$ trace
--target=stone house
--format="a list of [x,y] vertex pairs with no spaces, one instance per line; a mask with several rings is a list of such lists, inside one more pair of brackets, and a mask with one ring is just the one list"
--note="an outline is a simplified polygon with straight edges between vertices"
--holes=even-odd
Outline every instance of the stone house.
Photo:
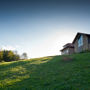
[[63,49],[61,50],[61,54],[66,54],[69,55],[67,54],[79,53],[85,51],[89,50],[88,51],[90,50],[90,34],[82,33],[77,33],[77,34],[74,39],[72,43],[69,43],[63,46]]

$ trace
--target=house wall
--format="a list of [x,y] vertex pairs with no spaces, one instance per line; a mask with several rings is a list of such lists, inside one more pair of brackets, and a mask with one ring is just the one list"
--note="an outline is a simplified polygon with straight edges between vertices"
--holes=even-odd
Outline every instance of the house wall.
[[61,53],[63,55],[68,55],[69,53],[69,49],[68,48],[64,49]]
[[90,36],[88,36],[88,40],[89,38],[88,43],[88,50],[90,50]]
[[88,50],[90,50],[90,44],[88,44]]
[[65,48],[67,49],[63,50],[61,54],[63,55],[67,55],[75,53],[74,52],[74,48]]
[[85,35],[83,35],[83,46],[82,46],[78,48],[78,37],[74,43],[74,49],[75,53],[78,53],[82,51],[89,50],[90,50],[90,44],[88,44],[88,37]]
[[74,52],[77,53],[78,51],[78,39],[76,39],[76,41],[74,43]]
[[88,50],[88,37],[85,35],[83,35],[83,51]]
[[74,52],[74,48],[69,48],[69,54],[73,54]]

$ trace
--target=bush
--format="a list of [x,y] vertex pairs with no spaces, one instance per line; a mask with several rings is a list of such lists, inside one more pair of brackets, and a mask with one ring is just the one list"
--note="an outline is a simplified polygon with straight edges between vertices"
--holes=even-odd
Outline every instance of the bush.
[[0,62],[3,61],[3,53],[4,52],[0,51]]
[[4,51],[0,51],[0,61],[6,61],[6,62],[19,60],[20,58],[20,56],[19,55],[14,53],[13,51],[9,50],[2,50]]
[[90,52],[90,50],[86,50],[81,52],[79,53],[86,53]]

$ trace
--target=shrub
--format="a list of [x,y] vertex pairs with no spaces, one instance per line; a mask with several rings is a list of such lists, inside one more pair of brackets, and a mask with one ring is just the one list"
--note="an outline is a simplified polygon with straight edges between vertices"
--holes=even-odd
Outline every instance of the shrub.
[[8,61],[6,62],[18,60],[20,59],[20,56],[19,55],[14,53],[13,51],[9,50],[2,50],[4,51],[0,51],[0,61]]
[[3,61],[3,53],[4,52],[0,51],[0,62]]

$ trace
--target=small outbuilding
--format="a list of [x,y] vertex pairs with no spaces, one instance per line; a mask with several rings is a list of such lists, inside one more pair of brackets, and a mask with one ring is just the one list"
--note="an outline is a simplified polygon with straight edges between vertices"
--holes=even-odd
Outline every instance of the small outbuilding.
[[68,44],[64,45],[62,50],[61,51],[62,56],[64,54],[69,55],[74,53],[74,47],[72,43],[66,43]]

